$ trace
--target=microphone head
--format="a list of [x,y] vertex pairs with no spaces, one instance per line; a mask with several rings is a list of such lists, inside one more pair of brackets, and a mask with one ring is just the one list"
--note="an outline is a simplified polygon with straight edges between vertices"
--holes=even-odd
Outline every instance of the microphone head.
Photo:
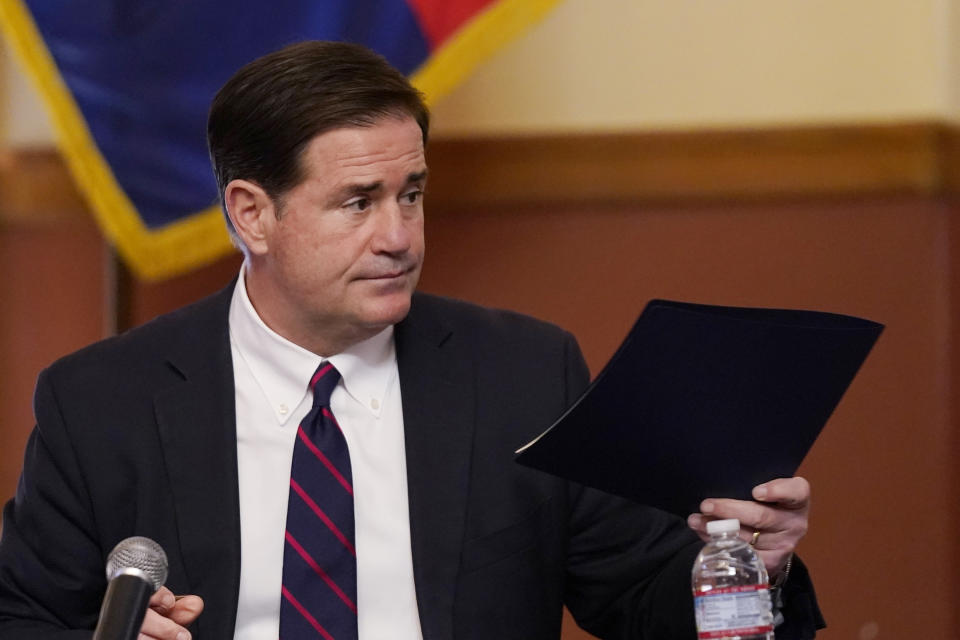
[[108,581],[112,580],[117,574],[133,570],[142,572],[146,580],[152,583],[154,591],[158,590],[166,581],[168,573],[168,563],[167,556],[161,546],[150,538],[136,536],[127,538],[118,543],[110,553],[107,560],[106,569],[106,576]]

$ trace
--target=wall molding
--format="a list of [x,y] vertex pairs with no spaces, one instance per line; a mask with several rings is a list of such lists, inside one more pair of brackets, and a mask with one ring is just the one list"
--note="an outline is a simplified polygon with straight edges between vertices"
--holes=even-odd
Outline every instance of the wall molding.
[[960,182],[960,127],[923,122],[758,129],[636,133],[493,139],[436,140],[430,147],[431,179],[428,198],[429,206],[446,210],[477,206],[532,204],[584,204],[654,202],[700,202],[716,200],[749,200],[776,197],[821,197],[908,194],[935,196],[955,191]]
[[[803,198],[908,194],[936,197],[960,192],[960,126],[931,121],[882,124],[859,124],[732,130],[584,134],[490,138],[434,139],[427,150],[431,171],[427,202],[430,210],[443,213],[485,207],[592,205],[647,202],[672,203],[763,199],[776,197]],[[86,216],[87,209],[56,149],[49,148],[7,150],[0,154],[0,222],[7,224],[56,224]]]

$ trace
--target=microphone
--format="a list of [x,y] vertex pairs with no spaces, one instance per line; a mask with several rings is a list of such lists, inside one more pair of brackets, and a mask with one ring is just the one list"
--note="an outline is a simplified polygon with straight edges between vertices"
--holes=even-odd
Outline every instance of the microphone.
[[136,640],[145,616],[149,598],[165,583],[168,572],[168,560],[160,544],[146,537],[129,537],[117,544],[108,556],[106,571],[108,586],[102,605],[97,626],[92,640]]

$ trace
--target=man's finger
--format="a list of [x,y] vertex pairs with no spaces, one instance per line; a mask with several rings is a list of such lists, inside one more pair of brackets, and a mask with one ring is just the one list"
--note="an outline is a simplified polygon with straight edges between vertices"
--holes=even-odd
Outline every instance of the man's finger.
[[754,499],[763,502],[776,503],[786,508],[803,508],[809,504],[811,491],[809,483],[805,478],[799,477],[777,479],[757,486],[753,490],[752,494]]
[[151,597],[148,603],[148,607],[164,616],[168,615],[175,605],[176,601],[174,594],[165,586],[161,586]]
[[709,519],[698,513],[689,515],[687,521],[688,525],[703,541],[707,541],[710,538],[706,532],[706,523]]
[[151,640],[190,640],[191,636],[187,630],[172,620],[163,616],[155,610],[148,608],[141,628],[139,637]]
[[777,515],[776,510],[769,506],[751,501],[727,499],[707,499],[701,505],[701,511],[708,516],[715,519],[726,519],[735,518],[739,520],[742,527],[750,527],[754,529],[766,530],[778,528]]
[[177,597],[175,606],[169,615],[170,619],[182,626],[186,627],[196,620],[202,612],[204,607],[204,601],[198,596],[192,595]]

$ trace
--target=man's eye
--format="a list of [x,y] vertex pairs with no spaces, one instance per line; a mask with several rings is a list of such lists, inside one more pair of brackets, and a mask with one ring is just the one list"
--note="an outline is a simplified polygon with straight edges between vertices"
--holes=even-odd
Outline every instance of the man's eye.
[[402,203],[409,204],[416,204],[422,197],[424,191],[417,189],[405,193],[401,195],[400,199]]
[[364,211],[369,208],[370,204],[370,200],[367,198],[357,198],[347,202],[345,206],[347,208],[356,211]]

